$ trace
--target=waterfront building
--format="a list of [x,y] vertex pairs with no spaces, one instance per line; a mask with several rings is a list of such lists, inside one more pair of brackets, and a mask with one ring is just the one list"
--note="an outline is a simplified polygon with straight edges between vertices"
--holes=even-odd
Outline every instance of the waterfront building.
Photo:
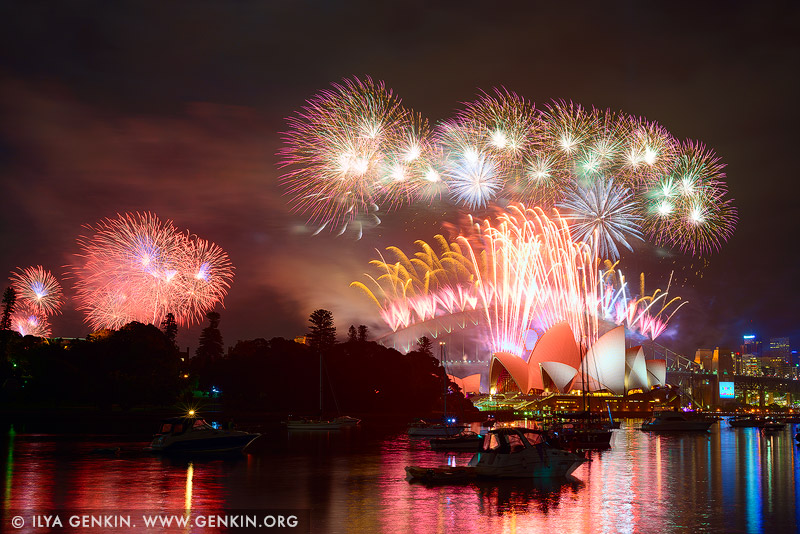
[[625,348],[625,328],[621,326],[612,329],[600,337],[582,359],[572,330],[565,321],[555,325],[538,339],[527,360],[510,353],[500,352],[493,355],[490,366],[490,386],[495,392],[544,393],[568,393],[573,390],[590,391],[606,391],[616,395],[622,395],[632,390],[647,391],[653,387],[664,385],[666,380],[666,363],[664,359],[646,360],[641,346]]

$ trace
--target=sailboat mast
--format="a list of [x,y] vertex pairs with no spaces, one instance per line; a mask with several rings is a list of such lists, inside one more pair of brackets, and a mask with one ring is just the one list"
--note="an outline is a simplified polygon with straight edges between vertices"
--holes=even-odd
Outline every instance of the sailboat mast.
[[444,402],[443,415],[444,423],[447,424],[447,371],[445,357],[445,342],[440,342],[440,362],[444,370],[443,375]]

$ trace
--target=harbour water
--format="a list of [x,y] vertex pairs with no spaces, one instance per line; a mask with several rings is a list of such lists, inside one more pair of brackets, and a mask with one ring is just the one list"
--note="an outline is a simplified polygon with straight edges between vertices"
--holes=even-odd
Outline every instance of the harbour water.
[[[349,428],[338,431],[271,432],[262,436],[246,457],[166,459],[141,452],[146,443],[119,436],[35,435],[10,432],[4,435],[1,453],[3,483],[4,531],[13,531],[6,523],[13,514],[29,515],[38,510],[134,510],[152,513],[201,512],[209,515],[227,510],[300,511],[310,523],[310,532],[460,533],[545,532],[551,533],[796,532],[800,529],[800,452],[794,439],[797,424],[767,436],[752,428],[731,428],[723,421],[706,433],[648,433],[638,430],[639,421],[627,420],[614,434],[610,450],[591,453],[591,461],[581,466],[570,479],[559,481],[533,480],[472,483],[452,486],[428,486],[405,481],[405,465],[465,465],[472,454],[430,451],[425,440],[410,439],[402,429]],[[190,532],[220,532],[219,528],[195,528]],[[27,526],[17,532],[46,532]]]

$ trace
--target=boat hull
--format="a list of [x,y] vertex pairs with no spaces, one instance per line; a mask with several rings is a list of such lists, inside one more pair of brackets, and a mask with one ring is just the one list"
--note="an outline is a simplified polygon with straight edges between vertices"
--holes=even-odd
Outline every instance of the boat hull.
[[346,426],[352,426],[351,424],[331,421],[291,421],[287,423],[287,428],[290,430],[335,430],[340,429]]
[[408,431],[408,435],[412,437],[443,437],[454,436],[463,431],[466,428],[462,426],[455,426],[433,425],[434,426],[414,427],[409,427]]
[[643,423],[640,430],[647,431],[708,431],[714,421],[683,421],[685,422],[674,423],[670,422],[656,423]]
[[240,452],[250,443],[258,437],[258,434],[254,434],[240,433],[241,434],[208,437],[191,439],[160,440],[156,438],[148,449],[153,452],[165,454],[215,454],[236,453]]
[[470,465],[475,467],[476,476],[480,478],[552,478],[565,477],[571,474],[586,460],[573,453],[564,450],[546,449],[540,451],[533,449],[514,454],[503,454],[491,452],[480,452],[470,461]]
[[470,451],[474,452],[480,449],[483,442],[483,437],[474,433],[473,435],[467,436],[458,435],[453,437],[436,438],[430,439],[430,446],[432,450],[457,451]]
[[475,469],[471,467],[445,467],[429,468],[414,466],[405,466],[406,478],[408,481],[416,480],[427,483],[436,484],[454,484],[466,482],[477,479],[477,475]]
[[565,434],[559,432],[558,436],[567,450],[588,449],[605,449],[611,447],[610,442],[612,435],[611,430],[580,430]]
[[737,428],[746,428],[759,427],[763,425],[763,421],[755,419],[749,419],[745,420],[730,420],[728,424],[732,427]]

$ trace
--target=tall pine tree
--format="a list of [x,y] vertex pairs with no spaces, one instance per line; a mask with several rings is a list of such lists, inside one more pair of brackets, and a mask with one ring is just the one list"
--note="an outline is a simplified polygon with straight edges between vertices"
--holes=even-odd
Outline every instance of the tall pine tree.
[[211,361],[219,359],[223,356],[223,339],[219,330],[220,314],[212,311],[205,314],[209,321],[209,325],[202,330],[199,341],[199,345],[195,352],[195,356],[205,361]]
[[366,342],[368,338],[368,327],[365,325],[359,325],[358,330],[358,341],[362,342]]
[[2,318],[0,321],[0,330],[11,330],[11,315],[13,314],[16,302],[16,292],[10,285],[5,291],[2,298],[3,308]]
[[175,348],[177,351],[177,345],[176,340],[178,329],[174,314],[168,313],[162,322],[161,326],[163,330],[165,335]]
[[348,342],[356,342],[357,340],[357,333],[356,329],[354,325],[349,326],[348,335]]
[[316,309],[310,316],[309,321],[311,324],[308,336],[311,347],[324,350],[332,346],[336,343],[336,329],[334,325],[332,312],[324,309]]
[[417,344],[417,351],[428,356],[433,356],[433,345],[431,340],[427,336],[423,336],[418,339]]

